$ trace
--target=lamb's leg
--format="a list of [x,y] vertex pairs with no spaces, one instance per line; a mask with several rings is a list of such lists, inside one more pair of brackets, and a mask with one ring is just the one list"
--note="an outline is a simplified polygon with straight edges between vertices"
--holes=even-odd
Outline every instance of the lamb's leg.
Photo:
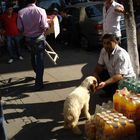
[[64,127],[65,129],[69,129],[68,122],[66,121],[64,121]]
[[72,130],[74,134],[81,135],[82,133],[78,126],[78,123],[79,117],[75,119],[72,123]]
[[76,126],[72,128],[73,133],[77,135],[81,135],[82,133],[78,126]]
[[86,118],[89,120],[91,117],[90,113],[89,112],[89,103],[86,103],[84,106],[83,110]]

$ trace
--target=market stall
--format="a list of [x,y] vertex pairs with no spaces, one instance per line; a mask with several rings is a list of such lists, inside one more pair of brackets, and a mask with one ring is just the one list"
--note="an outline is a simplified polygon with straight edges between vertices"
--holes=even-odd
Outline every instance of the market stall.
[[[116,90],[115,94],[113,96],[113,102],[109,101],[106,103],[101,104],[103,105],[96,105],[96,108],[95,113],[90,120],[86,121],[85,126],[85,132],[88,140],[117,140],[121,139],[126,140],[138,140],[140,135],[139,133],[140,127],[140,96],[139,92],[135,92],[140,90],[139,85],[140,85],[139,81],[130,81],[128,78],[127,80],[121,81],[119,86],[121,89]],[[131,90],[127,90],[131,88]]]

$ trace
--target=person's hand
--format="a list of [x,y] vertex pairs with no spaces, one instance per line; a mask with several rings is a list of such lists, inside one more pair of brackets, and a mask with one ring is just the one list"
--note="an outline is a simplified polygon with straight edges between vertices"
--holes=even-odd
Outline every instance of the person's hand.
[[97,88],[98,89],[100,89],[106,86],[106,83],[104,82],[100,82]]

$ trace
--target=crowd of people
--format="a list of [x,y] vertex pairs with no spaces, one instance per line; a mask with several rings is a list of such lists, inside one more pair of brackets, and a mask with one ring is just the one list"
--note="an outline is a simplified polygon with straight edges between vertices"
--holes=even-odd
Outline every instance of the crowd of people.
[[[21,50],[21,46],[25,45],[26,43],[24,45],[25,40],[25,36],[21,33],[17,27],[17,16],[20,9],[22,9],[28,5],[29,1],[23,1],[25,2],[21,7],[21,4],[15,8],[14,4],[12,2],[8,2],[8,0],[5,4],[5,7],[3,6],[0,16],[0,43],[1,41],[0,48],[0,55],[2,55],[3,51],[3,47],[5,51],[5,47],[9,55],[9,59],[8,62],[9,64],[13,63],[15,59],[23,60],[23,58]],[[49,11],[46,11],[47,15],[56,15],[58,18],[60,26],[60,30],[61,30],[59,35],[56,39],[60,41],[58,42],[62,42],[66,45],[71,44],[73,41],[75,44],[75,39],[72,35],[73,32],[76,32],[76,27],[75,29],[74,21],[72,15],[67,14],[67,13],[64,8],[64,3],[62,8],[58,7],[58,5],[54,4],[52,4],[49,9]],[[68,2],[65,2],[65,4],[68,4]],[[36,4],[37,6],[37,2],[36,0]],[[24,44],[21,44],[22,43]]]
[[[46,39],[45,34],[49,27],[47,16],[45,9],[41,8],[36,5],[36,0],[28,0],[28,4],[17,12],[14,12],[12,3],[7,3],[5,11],[0,17],[1,28],[0,33],[6,37],[6,44],[9,57],[8,63],[13,63],[15,59],[23,60],[22,54],[20,50],[20,40],[23,35],[27,44],[27,45],[30,50],[32,67],[36,75],[35,80],[35,91],[41,90],[43,88],[44,62],[44,49],[45,43],[44,43]],[[112,0],[106,0],[103,9],[103,47],[100,53],[99,59],[94,71],[93,74],[99,81],[99,85],[97,89],[104,89],[108,93],[114,93],[117,88],[119,81],[124,78],[135,78],[135,75],[128,52],[119,46],[121,38],[120,23],[121,15],[125,13],[124,6]],[[73,22],[73,17],[67,14],[65,10],[60,11],[55,11],[60,23],[60,27],[61,31],[59,36],[65,45],[72,42],[73,38],[72,34],[75,29]]]

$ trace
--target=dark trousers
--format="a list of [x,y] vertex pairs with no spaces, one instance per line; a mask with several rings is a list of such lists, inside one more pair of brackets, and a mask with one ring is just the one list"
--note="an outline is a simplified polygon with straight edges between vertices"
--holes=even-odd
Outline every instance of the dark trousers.
[[17,57],[21,56],[20,45],[20,36],[14,36],[16,37],[8,36],[7,37],[6,41],[7,39],[7,49],[9,53],[10,58],[14,58],[14,57],[16,53],[16,57]]
[[[118,88],[118,82],[108,85],[102,89],[106,92],[105,93],[112,95],[113,95]],[[105,81],[110,78],[110,76],[107,70],[103,70],[99,75],[101,81]]]
[[44,67],[44,45],[45,37],[43,34],[41,37],[37,37],[33,38],[26,37],[26,42],[27,40],[28,47],[31,53],[31,62],[33,69],[36,74],[35,86],[38,87],[42,86],[43,85],[43,81]]

